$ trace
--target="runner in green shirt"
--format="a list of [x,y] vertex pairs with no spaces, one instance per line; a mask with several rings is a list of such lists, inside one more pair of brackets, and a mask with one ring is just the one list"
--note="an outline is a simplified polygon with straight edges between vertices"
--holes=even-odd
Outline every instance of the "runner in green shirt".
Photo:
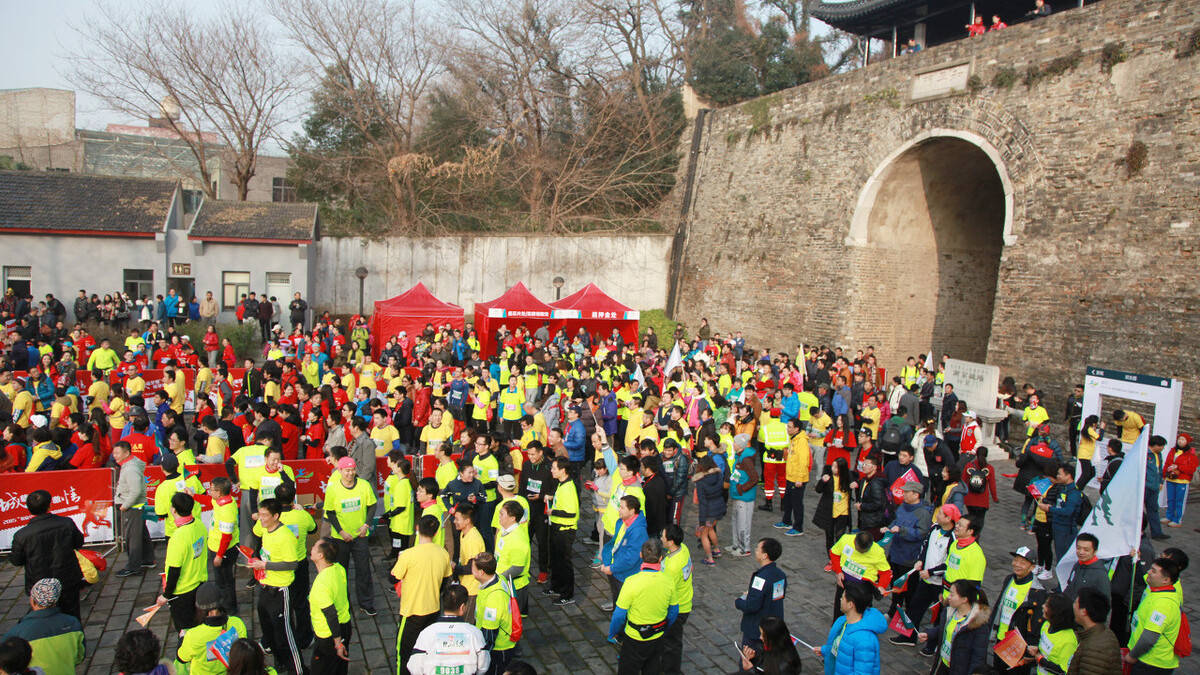
[[330,524],[332,534],[339,538],[337,562],[348,570],[352,555],[356,572],[356,596],[361,611],[369,616],[376,616],[373,595],[373,587],[368,540],[374,519],[375,507],[377,500],[374,486],[357,476],[357,464],[352,457],[344,457],[337,462],[337,477],[332,477],[327,486],[324,503],[325,517]]
[[1132,620],[1131,636],[1128,645],[1129,651],[1123,658],[1130,665],[1139,663],[1152,669],[1156,672],[1169,672],[1179,666],[1180,661],[1174,650],[1175,643],[1179,636],[1181,621],[1181,596],[1175,592],[1179,574],[1179,565],[1169,558],[1161,557],[1154,561],[1146,575],[1147,585]]
[[228,615],[221,607],[220,591],[215,582],[206,582],[197,587],[195,606],[204,615],[201,623],[185,631],[177,650],[175,668],[177,675],[222,675],[227,672],[225,666],[218,660],[209,654],[208,646],[220,636],[230,630],[234,630],[238,638],[247,638],[247,632],[244,622],[238,617]]
[[176,527],[168,539],[165,561],[165,580],[162,594],[158,598],[159,605],[170,602],[170,614],[177,628],[188,629],[196,625],[195,589],[207,579],[207,563],[206,550],[207,532],[203,523],[191,515],[196,502],[191,495],[180,492],[171,497],[170,513]]
[[247,565],[255,571],[261,585],[258,594],[257,610],[263,646],[271,650],[275,657],[277,665],[289,672],[297,674],[304,672],[295,636],[295,629],[291,616],[291,604],[289,596],[289,587],[295,578],[295,569],[304,561],[296,554],[296,538],[292,531],[281,522],[282,506],[277,499],[266,499],[258,506],[258,521],[262,526],[261,559],[254,559]]
[[336,562],[337,542],[333,538],[325,537],[317,541],[310,550],[309,555],[317,570],[308,598],[311,622],[315,638],[311,665],[313,672],[325,673],[345,672],[351,628],[346,568]]

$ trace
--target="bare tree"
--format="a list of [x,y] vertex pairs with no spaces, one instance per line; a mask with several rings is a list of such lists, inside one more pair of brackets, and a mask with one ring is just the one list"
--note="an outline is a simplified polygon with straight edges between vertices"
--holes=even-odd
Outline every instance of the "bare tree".
[[335,93],[326,103],[364,139],[355,155],[332,159],[352,163],[372,177],[387,180],[392,192],[391,218],[405,228],[417,227],[420,200],[419,172],[408,170],[410,163],[392,161],[412,153],[426,96],[444,69],[444,49],[432,37],[439,31],[417,9],[415,0],[397,3],[386,0],[272,0],[271,7],[277,19],[286,27],[291,40],[309,56],[312,71],[327,73],[323,83]]
[[[212,19],[202,20],[188,13],[183,7],[163,4],[123,13],[110,6],[100,8],[100,14],[78,27],[82,48],[72,56],[71,79],[78,88],[97,97],[113,110],[143,119],[157,119],[180,142],[186,145],[196,165],[176,167],[182,176],[197,182],[209,197],[217,197],[212,178],[220,161],[227,160],[231,165],[230,177],[240,200],[245,200],[263,144],[274,137],[294,90],[296,68],[279,52],[269,31],[246,5],[225,4]],[[163,100],[178,105],[178,114],[164,114]]]

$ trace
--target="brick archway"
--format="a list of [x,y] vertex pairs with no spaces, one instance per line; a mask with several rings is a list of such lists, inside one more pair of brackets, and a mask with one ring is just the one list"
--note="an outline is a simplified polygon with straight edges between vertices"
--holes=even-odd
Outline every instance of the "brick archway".
[[935,128],[924,131],[895,149],[878,164],[860,192],[845,243],[849,246],[862,246],[867,244],[870,218],[880,189],[896,160],[918,146],[939,139],[958,139],[974,145],[992,161],[1003,187],[1004,207],[1003,241],[1005,245],[1011,245],[1018,241],[1014,226],[1015,214],[1014,183],[1010,177],[1001,153],[990,141],[974,132],[956,129]]
[[862,189],[846,240],[860,269],[871,270],[872,292],[851,294],[851,334],[876,346],[890,356],[887,368],[898,365],[893,361],[934,350],[968,360],[983,361],[987,358],[1001,257],[1005,247],[1014,243],[1014,186],[997,149],[980,135],[959,130],[935,129],[920,134],[885,156]]

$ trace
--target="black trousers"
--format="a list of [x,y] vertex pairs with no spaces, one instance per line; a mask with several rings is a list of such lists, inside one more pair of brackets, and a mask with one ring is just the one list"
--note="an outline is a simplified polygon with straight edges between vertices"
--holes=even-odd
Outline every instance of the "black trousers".
[[794,483],[787,480],[786,489],[782,498],[782,514],[781,521],[790,525],[800,532],[804,532],[804,495],[807,485],[806,483]]
[[625,635],[622,640],[617,671],[617,675],[659,675],[662,671],[662,636],[646,641],[639,641]]
[[184,630],[192,628],[198,625],[197,614],[195,602],[196,596],[196,588],[187,592],[176,595],[169,599],[169,609],[172,621],[176,629]]
[[397,646],[397,674],[408,673],[406,665],[415,645],[417,638],[422,630],[436,622],[439,613],[435,612],[427,615],[401,616],[398,629]]
[[127,564],[126,569],[140,572],[143,564],[153,565],[154,559],[153,544],[148,533],[143,514],[141,508],[121,511],[121,527],[127,554]]
[[967,511],[972,517],[973,522],[976,526],[975,533],[976,539],[981,536],[988,508],[984,507],[968,506]]
[[612,575],[608,575],[607,577],[612,599],[612,603],[615,604],[623,584],[624,583],[618,580]]
[[263,645],[271,649],[275,657],[276,665],[279,670],[298,675],[303,672],[303,666],[295,638],[294,629],[290,619],[291,611],[289,593],[287,587],[268,586],[259,583],[257,609]]
[[310,587],[310,573],[307,560],[302,560],[295,571],[294,580],[289,589],[292,622],[294,626],[296,643],[299,649],[305,649],[310,645],[314,637],[309,609],[308,594]]
[[1078,488],[1081,492],[1095,476],[1095,468],[1093,464],[1090,460],[1080,460],[1080,477],[1076,482],[1077,490]]
[[505,650],[493,650],[489,652],[490,657],[489,668],[485,671],[485,675],[503,675],[508,666],[513,660],[516,647]]
[[539,573],[547,573],[551,572],[549,544],[550,525],[543,509],[543,502],[531,502],[531,511],[529,524],[531,543],[536,549],[536,557]]
[[[342,659],[337,655],[333,636],[323,638],[316,638],[313,647],[310,669],[311,675],[347,675],[349,662]],[[342,634],[343,644],[348,645],[350,640],[352,627],[350,623],[345,623],[342,628]]]
[[238,615],[238,608],[235,583],[235,575],[238,552],[234,547],[237,543],[233,541],[225,554],[220,565],[215,564],[215,553],[209,549],[208,556],[208,562],[209,576],[217,586],[222,607],[228,615],[234,616]]
[[552,591],[559,594],[562,598],[569,599],[574,597],[575,588],[574,569],[571,563],[571,553],[576,532],[576,529],[556,528],[550,534],[550,547],[553,549],[550,556],[551,566],[551,572],[550,587]]
[[348,542],[337,538],[337,560],[349,573],[351,556],[353,558],[355,573],[355,591],[358,603],[361,608],[373,610],[374,606],[372,571],[368,541],[366,537],[358,537]]
[[80,597],[81,585],[64,585],[61,591],[58,606],[63,613],[80,618]]
[[918,578],[910,580],[910,590],[907,597],[906,612],[912,624],[919,629],[926,613],[932,605],[939,597],[942,591],[941,584],[926,583]]
[[668,629],[662,638],[662,672],[666,675],[681,675],[681,668],[683,631],[690,613],[685,612],[679,614],[674,622]]
[[[910,577],[908,589],[904,594],[891,593],[891,599],[888,610],[884,613],[890,617],[894,614],[895,610],[898,606],[903,606],[911,590],[916,584],[918,580]],[[907,573],[912,569],[912,565],[888,561],[892,571],[893,579],[897,579]]]

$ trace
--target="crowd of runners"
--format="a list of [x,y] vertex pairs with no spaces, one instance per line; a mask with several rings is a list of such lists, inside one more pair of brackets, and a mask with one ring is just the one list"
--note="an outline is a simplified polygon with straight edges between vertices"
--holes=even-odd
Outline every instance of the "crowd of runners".
[[[693,565],[718,566],[722,557],[754,557],[757,569],[733,607],[740,615],[741,672],[796,673],[801,649],[814,650],[830,673],[879,673],[880,639],[922,650],[933,673],[1058,673],[1171,673],[1191,649],[1180,580],[1189,560],[1179,548],[1153,549],[1166,524],[1178,528],[1197,461],[1189,436],[1150,437],[1145,470],[1145,538],[1138,554],[1100,560],[1098,538],[1078,530],[1107,485],[1147,423],[1133,410],[1083,419],[1078,387],[1061,414],[1048,412],[1038,387],[1005,380],[995,402],[1012,413],[988,448],[976,413],[958,400],[939,360],[912,354],[895,373],[884,373],[871,346],[855,352],[809,344],[778,353],[748,346],[740,333],[721,335],[703,320],[694,335],[643,333],[638,340],[514,324],[494,335],[495,353],[482,354],[474,330],[428,325],[418,334],[372,335],[364,317],[322,318],[308,327],[301,312],[290,330],[265,330],[261,353],[241,364],[215,327],[196,348],[169,321],[130,328],[122,344],[93,339],[84,325],[49,331],[19,315],[9,318],[0,386],[5,446],[0,470],[30,472],[116,466],[123,577],[162,572],[161,604],[182,637],[167,661],[177,673],[264,673],[270,660],[280,672],[346,673],[355,612],[376,616],[375,583],[386,582],[398,595],[396,671],[416,673],[532,673],[521,639],[556,617],[529,612],[531,594],[540,592],[554,609],[575,604],[577,539],[595,543],[591,566],[608,581],[608,639],[619,646],[618,673],[679,673],[692,598]],[[0,672],[71,672],[84,656],[79,604],[88,569],[73,553],[84,542],[74,522],[49,514],[50,494],[39,489],[25,499],[33,519],[15,536],[10,561],[24,567],[31,612],[0,641]],[[792,639],[784,603],[791,592],[824,592],[825,582],[789,579],[775,561],[789,554],[789,537],[823,536],[833,594],[828,640],[812,646]],[[117,646],[117,670],[134,674],[160,669],[161,647],[151,631],[130,631]],[[320,504],[301,503],[290,460],[323,459],[331,470]],[[989,544],[984,527],[1030,530],[1035,546],[1004,550]],[[1011,487],[1023,500],[1020,523],[987,516],[1001,489]],[[988,598],[980,586],[989,572],[1012,565],[998,597]],[[766,512],[779,536],[751,540],[751,521]],[[147,510],[145,469],[153,464],[165,473]],[[225,473],[203,484],[189,467],[223,465]],[[146,520],[163,520],[167,541],[155,549]],[[253,588],[254,608],[238,606],[238,583]],[[1001,475],[992,463],[1012,454],[1016,473]],[[1054,569],[1068,552],[1078,559],[1064,579]],[[162,388],[147,389],[144,372],[162,369]],[[238,617],[256,611],[258,636]],[[816,491],[816,510],[806,514],[804,496]]]

